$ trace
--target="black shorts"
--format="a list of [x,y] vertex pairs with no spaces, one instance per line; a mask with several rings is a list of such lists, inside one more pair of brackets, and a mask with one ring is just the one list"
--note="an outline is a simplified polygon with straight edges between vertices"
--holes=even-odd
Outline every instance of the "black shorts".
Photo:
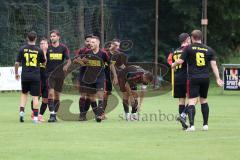
[[174,82],[174,98],[186,98],[187,88],[187,84],[186,83],[184,84],[175,84]]
[[57,77],[51,76],[47,79],[47,88],[49,89],[53,89],[58,92],[62,92],[62,90],[64,82],[64,78]]
[[96,82],[94,83],[88,83],[81,81],[80,80],[79,92],[82,93],[92,94],[96,94],[97,91],[104,91],[105,85],[104,87],[105,79],[106,78],[100,78],[102,77],[98,78]]
[[21,82],[22,88],[22,93],[27,94],[25,93],[31,92],[29,93],[33,96],[39,96],[40,94],[40,81],[23,81]]
[[187,89],[188,87],[187,91],[189,98],[195,98],[199,96],[202,98],[207,98],[208,93],[209,83],[210,83],[209,78],[193,78],[189,80],[187,86],[188,84]]

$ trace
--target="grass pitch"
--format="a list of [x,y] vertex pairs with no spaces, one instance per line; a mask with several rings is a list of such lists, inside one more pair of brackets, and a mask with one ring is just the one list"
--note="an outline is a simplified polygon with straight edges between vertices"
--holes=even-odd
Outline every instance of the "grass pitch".
[[[240,122],[239,118],[240,110],[240,106],[239,102],[240,92],[225,92],[225,95],[220,94],[221,89],[210,89],[209,98],[210,114],[209,127],[209,131],[205,132],[201,131],[202,125],[202,117],[199,103],[196,107],[197,111],[195,126],[197,131],[193,133],[187,133],[181,130],[180,124],[173,120],[172,116],[176,115],[178,111],[177,104],[177,100],[172,98],[170,93],[156,97],[145,99],[141,112],[142,120],[137,122],[127,122],[121,119],[121,114],[123,111],[121,104],[113,111],[107,115],[108,119],[102,123],[97,123],[93,120],[85,122],[60,121],[54,124],[45,123],[41,124],[33,124],[30,119],[30,102],[26,110],[25,123],[18,123],[18,115],[19,93],[0,93],[1,110],[0,117],[0,159],[3,160],[51,160],[55,159],[62,160],[66,159],[71,160],[77,160],[81,159],[96,160],[122,159],[127,160],[157,160],[161,159],[166,160],[215,160],[236,159],[239,157],[240,143]],[[63,95],[61,99],[70,98],[76,102],[71,111],[78,112],[77,97]],[[167,117],[160,119],[150,119],[151,114],[159,115],[159,111]],[[43,117],[47,120],[48,114]]]

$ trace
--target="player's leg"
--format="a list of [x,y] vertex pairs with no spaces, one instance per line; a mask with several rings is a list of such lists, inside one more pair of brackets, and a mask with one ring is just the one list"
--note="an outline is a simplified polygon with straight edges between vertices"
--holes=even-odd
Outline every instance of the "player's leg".
[[123,106],[125,114],[125,118],[128,122],[130,120],[129,107],[129,94],[126,92],[122,92]]
[[79,110],[80,112],[79,117],[79,121],[86,121],[87,120],[86,117],[87,112],[85,111],[86,99],[86,94],[84,93],[80,93],[79,104]]
[[59,92],[55,90],[54,93],[54,111],[56,115],[58,111],[59,110],[60,102],[60,92]]
[[191,127],[186,130],[187,131],[195,131],[194,123],[195,115],[195,104],[196,104],[199,93],[200,87],[198,79],[191,79],[189,82],[189,87],[188,87],[189,89],[188,94],[189,92],[189,97],[188,114],[190,126]]
[[21,84],[22,92],[21,90],[20,104],[19,108],[20,108],[19,114],[20,118],[20,122],[24,122],[25,107],[27,102],[28,93],[30,90],[30,83],[27,81],[22,81]]
[[19,108],[20,110],[19,109],[20,122],[24,122],[25,108],[27,100],[28,94],[29,93],[22,93],[24,92],[21,93],[20,104]]
[[56,84],[54,88],[54,111],[56,115],[59,109],[60,103],[60,95],[62,91],[62,89],[64,82],[64,78],[56,78]]
[[105,115],[105,111],[107,106],[108,100],[109,95],[111,95],[112,89],[112,83],[110,77],[108,79],[106,76],[107,79],[105,83],[104,89],[105,89],[103,102],[103,106],[104,116],[103,114],[104,118],[103,116],[104,120],[106,118]]
[[42,101],[39,114],[39,121],[43,122],[44,121],[42,117],[44,114],[47,108],[48,104],[48,91],[46,83],[44,85],[42,82],[41,91],[42,97]]
[[203,130],[206,131],[208,130],[208,126],[209,110],[209,106],[207,101],[207,97],[209,86],[209,79],[203,79],[201,83],[200,90],[200,96],[201,110],[203,118]]
[[186,112],[185,106],[186,90],[186,84],[180,84],[174,83],[174,98],[178,98],[179,100],[178,108],[179,116],[177,119],[181,124],[183,129],[184,130],[188,128],[188,125],[186,123],[186,115],[185,110]]
[[39,112],[38,105],[39,101],[38,100],[38,96],[32,96],[33,104],[33,114],[34,116],[33,121],[36,123],[38,120],[38,110]]
[[101,122],[101,118],[98,106],[97,101],[97,94],[90,94],[89,97],[91,102],[90,103],[93,111],[95,115],[95,118],[97,122]]
[[104,109],[103,107],[104,103],[103,99],[104,101],[104,81],[103,79],[99,79],[98,81],[97,79],[96,87],[96,91],[97,89],[96,95],[98,99],[98,111],[101,119],[102,121],[105,117],[104,116]]
[[137,112],[138,108],[138,97],[139,97],[137,92],[137,88],[133,87],[135,88],[132,88],[132,94],[134,98],[134,102],[131,102],[131,103],[132,108],[131,115],[130,119],[133,121],[138,120],[138,116]]
[[56,117],[55,119],[56,115],[55,113],[54,109],[55,111],[54,102],[54,90],[55,89],[51,88],[47,91],[49,91],[48,94],[48,105],[50,113],[50,117],[48,121],[49,122],[56,122]]
[[33,105],[33,112],[34,116],[33,120],[35,124],[36,123],[38,122],[38,114],[39,110],[38,107],[40,92],[40,81],[33,81],[32,83],[31,81],[30,94],[32,95]]

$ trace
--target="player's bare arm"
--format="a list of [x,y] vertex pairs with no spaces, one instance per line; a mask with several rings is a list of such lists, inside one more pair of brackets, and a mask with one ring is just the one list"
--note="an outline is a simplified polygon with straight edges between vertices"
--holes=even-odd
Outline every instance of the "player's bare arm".
[[67,63],[63,68],[63,71],[66,72],[67,72],[68,69],[71,64],[71,59],[69,59],[68,58]]
[[173,63],[172,63],[171,67],[174,68],[177,66],[182,64],[183,62],[184,64],[184,60],[180,59],[178,59]]
[[110,64],[110,69],[113,74],[113,84],[116,84],[114,85],[118,84],[118,81],[116,71],[114,64]]
[[219,72],[216,61],[214,60],[213,60],[210,62],[211,66],[211,67],[215,76],[217,85],[220,87],[224,86],[222,85],[224,84],[219,75]]
[[18,80],[20,79],[20,75],[18,74],[18,70],[20,63],[19,62],[15,62],[15,79]]

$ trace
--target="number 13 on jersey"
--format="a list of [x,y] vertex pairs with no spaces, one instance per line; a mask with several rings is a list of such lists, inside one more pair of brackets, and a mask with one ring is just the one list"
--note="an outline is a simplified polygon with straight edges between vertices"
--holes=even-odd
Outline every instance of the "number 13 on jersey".
[[26,60],[26,66],[36,67],[37,65],[37,54],[28,53],[24,53],[24,56]]

